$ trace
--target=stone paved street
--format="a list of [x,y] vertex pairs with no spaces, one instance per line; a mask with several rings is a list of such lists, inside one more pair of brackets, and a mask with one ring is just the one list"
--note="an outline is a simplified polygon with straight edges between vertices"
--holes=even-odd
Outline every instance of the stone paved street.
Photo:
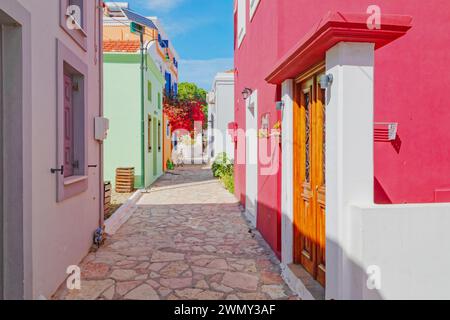
[[212,178],[210,169],[190,166],[179,169],[162,177],[140,200],[136,212],[99,250],[90,253],[81,264],[82,276],[82,290],[68,292],[64,283],[55,295],[53,299],[137,299],[141,300],[176,299],[210,299],[214,300],[229,299],[271,300],[276,299],[295,299],[281,277],[277,259],[258,234],[249,231],[249,226],[242,216],[240,208],[234,197],[226,191],[218,181]]

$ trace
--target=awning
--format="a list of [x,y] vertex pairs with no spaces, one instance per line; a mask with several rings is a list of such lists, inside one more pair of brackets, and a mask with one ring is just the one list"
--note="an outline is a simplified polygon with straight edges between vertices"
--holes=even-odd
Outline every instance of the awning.
[[266,81],[273,84],[281,84],[284,80],[294,78],[312,66],[324,60],[327,51],[339,42],[355,42],[374,43],[376,49],[380,48],[389,43],[405,35],[412,26],[412,17],[401,15],[381,15],[381,24],[379,29],[369,29],[367,22],[369,15],[364,13],[352,13],[330,12],[285,55],[277,62],[272,72],[266,77]]

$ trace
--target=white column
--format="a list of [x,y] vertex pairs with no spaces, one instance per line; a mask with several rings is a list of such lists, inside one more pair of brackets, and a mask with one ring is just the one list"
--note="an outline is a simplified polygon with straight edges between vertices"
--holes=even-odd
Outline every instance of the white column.
[[293,263],[293,80],[289,79],[283,82],[282,87],[282,99],[284,103],[284,108],[282,116],[282,199],[282,263],[286,265]]
[[358,267],[359,254],[358,243],[351,238],[351,234],[359,231],[351,229],[354,222],[351,217],[350,205],[359,204],[373,204],[373,194],[374,173],[373,164],[373,113],[374,95],[373,91],[374,65],[374,44],[366,43],[340,43],[328,50],[326,56],[326,72],[333,75],[333,82],[327,91],[326,134],[327,147],[326,152],[327,184],[326,189],[327,199],[326,212],[327,216],[326,223],[327,280],[326,299],[333,299],[351,298],[354,269]]

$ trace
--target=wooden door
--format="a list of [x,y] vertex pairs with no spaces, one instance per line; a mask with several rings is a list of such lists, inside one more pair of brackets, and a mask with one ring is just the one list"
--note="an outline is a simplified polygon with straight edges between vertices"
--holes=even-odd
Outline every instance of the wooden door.
[[320,72],[298,82],[295,89],[294,126],[294,257],[295,263],[301,264],[318,282],[325,286],[325,129],[325,106],[324,101],[325,93],[319,86]]
[[73,150],[74,152],[73,143],[74,139],[73,134],[74,133],[73,126],[73,85],[71,76],[67,75],[64,75],[64,176],[67,177],[73,176],[74,172],[73,163]]

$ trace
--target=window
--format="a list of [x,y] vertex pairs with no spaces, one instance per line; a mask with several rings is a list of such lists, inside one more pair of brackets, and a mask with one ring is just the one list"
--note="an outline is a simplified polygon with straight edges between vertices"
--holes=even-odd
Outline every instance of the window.
[[88,187],[87,141],[88,137],[87,133],[88,129],[87,124],[87,103],[86,84],[88,83],[87,74],[88,67],[74,54],[66,47],[62,43],[58,42],[58,71],[57,75],[58,88],[57,92],[58,110],[57,117],[58,121],[57,144],[57,166],[60,171],[56,172],[58,177],[57,181],[58,187],[58,201],[60,202],[86,191]]
[[238,25],[237,32],[238,30],[238,47],[240,47],[246,33],[246,8],[247,0],[238,0],[238,6],[237,11],[238,17],[237,21]]
[[250,0],[250,21],[252,20],[255,13],[261,0]]
[[152,127],[152,117],[149,113],[148,118],[148,148],[148,152],[151,153],[152,151],[152,137],[151,133]]
[[87,41],[88,27],[86,19],[87,6],[88,2],[87,0],[60,0],[60,24],[61,28],[65,30],[80,47],[82,47],[86,52],[87,48]]
[[151,103],[152,99],[152,84],[149,80],[148,83],[148,101],[150,101]]
[[162,148],[161,141],[162,143],[161,135],[162,137],[162,132],[161,121],[158,121],[158,151],[161,152]]

